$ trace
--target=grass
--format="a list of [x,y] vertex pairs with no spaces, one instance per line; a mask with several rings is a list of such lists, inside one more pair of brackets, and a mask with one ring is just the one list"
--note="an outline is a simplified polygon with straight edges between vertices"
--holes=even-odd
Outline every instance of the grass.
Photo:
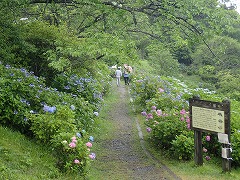
[[51,179],[64,180],[68,180],[79,179],[79,176],[75,174],[61,174],[58,170],[55,165],[56,160],[51,154],[51,150],[43,144],[39,144],[32,140],[27,138],[23,135],[8,128],[0,126],[0,179],[3,180],[42,180],[42,179],[46,180]]
[[1,135],[0,144],[0,179],[40,179],[45,178],[47,179],[56,177],[58,174],[57,169],[53,166],[55,159],[50,155],[47,149],[40,145],[39,146],[19,133],[3,127],[0,127],[0,137]]

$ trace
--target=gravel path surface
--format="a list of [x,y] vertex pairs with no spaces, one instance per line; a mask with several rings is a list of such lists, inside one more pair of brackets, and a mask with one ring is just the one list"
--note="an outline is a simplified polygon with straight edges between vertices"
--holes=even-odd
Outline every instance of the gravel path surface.
[[116,129],[112,136],[107,140],[103,140],[101,144],[104,150],[109,153],[98,157],[97,161],[101,161],[104,165],[104,169],[100,169],[103,173],[104,179],[108,180],[169,180],[180,180],[170,169],[168,169],[165,165],[158,161],[148,152],[144,146],[144,140],[143,142],[142,132],[137,119],[132,117],[131,116],[132,107],[129,104],[129,95],[127,86],[121,85],[120,87],[116,87],[119,97],[119,101],[113,104],[112,105],[108,115],[109,119],[113,124]]

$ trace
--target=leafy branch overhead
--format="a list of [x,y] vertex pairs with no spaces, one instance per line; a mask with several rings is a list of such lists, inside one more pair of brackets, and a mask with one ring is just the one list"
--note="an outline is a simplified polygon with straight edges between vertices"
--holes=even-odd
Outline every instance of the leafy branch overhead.
[[[82,17],[84,21],[89,23],[87,25],[81,21],[83,27],[79,28],[81,32],[92,25],[97,22],[102,23],[107,21],[109,22],[111,17],[114,22],[109,25],[113,26],[122,22],[126,16],[131,17],[131,26],[142,28],[142,23],[146,23],[145,31],[151,32],[149,30],[152,25],[157,23],[161,25],[163,30],[167,31],[176,30],[184,34],[188,34],[192,32],[198,35],[205,34],[208,28],[215,30],[219,28],[219,21],[217,21],[216,17],[220,17],[218,19],[222,21],[223,14],[220,7],[218,7],[218,2],[215,0],[208,1],[188,0],[166,1],[166,0],[147,1],[141,2],[143,1],[127,1],[118,1],[120,2],[113,1],[109,1],[91,0],[87,1],[69,0],[31,0],[30,3],[33,4],[39,4],[43,3],[47,5],[54,4],[60,4],[66,8],[70,7],[69,12],[71,16],[71,10],[74,15],[70,17],[80,18],[76,15],[85,15]],[[119,14],[118,18],[112,17],[112,14]],[[89,22],[91,19],[92,23]],[[122,11],[126,11],[125,13]]]
[[102,32],[116,36],[133,39],[137,36],[142,37],[146,36],[147,38],[159,40],[171,48],[176,48],[195,43],[202,42],[206,45],[213,56],[217,57],[206,41],[207,39],[215,34],[220,34],[225,26],[230,24],[229,19],[225,17],[226,13],[217,0],[204,1],[206,0],[176,0],[172,1],[166,0],[140,1],[112,1],[90,0],[86,1],[82,0],[31,0],[30,4],[44,4],[47,6],[54,6],[54,15],[58,11],[58,17],[54,16],[56,20],[57,24],[63,20],[67,21],[69,26],[75,30],[79,37],[86,37],[86,33],[91,33]]
[[[149,47],[158,47],[153,49],[168,52],[180,62],[187,62],[186,64],[193,62],[190,54],[198,45],[203,44],[207,47],[211,57],[221,58],[212,48],[207,42],[217,34],[228,33],[238,21],[237,15],[233,11],[224,9],[217,0],[129,0],[130,1],[122,0],[111,1],[103,0],[18,0],[14,3],[10,3],[6,0],[0,5],[2,10],[2,15],[9,17],[4,21],[9,23],[16,22],[24,32],[26,27],[31,32],[37,32],[33,36],[29,36],[25,33],[22,38],[28,42],[23,45],[19,45],[19,47],[26,47],[33,42],[34,46],[28,49],[27,58],[18,56],[19,59],[34,59],[35,68],[30,65],[35,71],[42,67],[41,63],[46,66],[55,67],[57,71],[64,71],[78,66],[75,65],[87,66],[88,62],[97,61],[104,61],[110,64],[133,62],[141,58],[146,59],[151,61],[150,58],[157,58],[158,52],[151,51]],[[55,33],[51,33],[51,28],[47,28],[49,25],[57,29]],[[3,56],[11,58],[6,51]],[[11,49],[12,45],[9,43],[6,49]],[[34,52],[34,48],[40,48],[39,52]],[[50,41],[44,41],[45,36]],[[236,38],[238,33],[233,32]],[[48,33],[52,35],[50,39]],[[19,49],[13,51],[20,52]],[[185,56],[180,58],[180,54]],[[2,38],[3,42],[7,39]],[[21,34],[20,30],[16,31]],[[11,33],[7,34],[11,37]]]

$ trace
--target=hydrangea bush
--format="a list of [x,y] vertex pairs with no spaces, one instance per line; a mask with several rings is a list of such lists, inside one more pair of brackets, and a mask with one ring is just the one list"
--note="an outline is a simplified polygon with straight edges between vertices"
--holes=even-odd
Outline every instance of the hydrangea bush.
[[[77,91],[59,91],[58,89],[46,86],[44,78],[36,77],[33,72],[29,72],[23,68],[15,68],[8,65],[0,64],[0,75],[1,79],[0,84],[0,123],[3,125],[9,126],[29,136],[33,137],[37,140],[46,144],[49,144],[53,148],[59,163],[58,164],[61,170],[74,172],[85,173],[90,160],[95,158],[95,154],[89,151],[89,147],[90,145],[86,136],[83,136],[83,129],[87,133],[95,129],[95,122],[98,117],[98,112],[100,109],[103,98],[99,95],[102,94],[100,83],[92,78],[92,82],[88,85],[86,80],[84,86],[89,87],[89,88],[83,87],[89,95],[83,95]],[[70,140],[74,135],[76,138],[73,142],[76,146],[70,146]],[[75,135],[81,128],[81,138]],[[67,141],[67,144],[63,144],[63,142]],[[68,84],[72,85],[73,81]],[[89,139],[93,140],[93,136]]]
[[86,175],[88,171],[90,166],[90,162],[96,158],[95,154],[91,149],[93,145],[93,138],[92,136],[88,136],[88,133],[84,130],[80,130],[82,131],[79,131],[74,134],[69,132],[67,133],[60,133],[55,136],[51,141],[53,143],[54,147],[54,152],[57,157],[59,157],[58,160],[57,164],[60,169],[65,172],[71,173],[73,172],[77,172],[82,175]]
[[[190,130],[189,104],[188,100],[194,96],[198,96],[205,100],[220,102],[224,99],[222,95],[216,94],[216,92],[210,91],[207,89],[189,87],[184,83],[177,79],[172,77],[154,76],[150,76],[143,78],[144,76],[138,77],[136,76],[132,81],[131,94],[133,102],[137,112],[142,114],[144,118],[143,119],[149,136],[149,140],[155,143],[156,146],[163,149],[170,154],[177,159],[188,160],[192,159],[194,154],[194,135],[192,130]],[[231,100],[231,141],[233,149],[232,155],[233,159],[233,164],[239,165],[240,153],[240,139],[239,112],[239,101]],[[218,141],[217,135],[204,132],[202,133],[203,151],[204,157],[206,161],[210,160],[212,155],[213,156],[221,158],[221,145]]]

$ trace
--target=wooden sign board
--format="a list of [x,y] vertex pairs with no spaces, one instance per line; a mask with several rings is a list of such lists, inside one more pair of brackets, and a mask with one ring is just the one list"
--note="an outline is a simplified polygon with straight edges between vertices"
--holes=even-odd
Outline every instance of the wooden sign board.
[[216,102],[208,101],[197,99],[190,99],[189,103],[190,107],[191,126],[190,126],[192,130],[199,130],[214,133],[218,133],[229,134],[230,130],[230,104],[226,102],[220,103],[221,102]]
[[[203,161],[202,140],[202,131],[213,133],[223,134],[227,135],[228,138],[227,138],[230,143],[230,101],[226,100],[221,103],[220,102],[216,102],[201,100],[197,97],[194,98],[190,99],[189,98],[190,114],[190,120],[191,118],[190,125],[191,129],[194,130],[194,147],[195,151],[194,156],[195,163],[198,165],[203,165]],[[222,144],[222,167],[224,172],[230,171],[231,169],[231,161],[228,160],[231,159],[231,155],[230,151],[225,151],[230,149],[230,144]]]

